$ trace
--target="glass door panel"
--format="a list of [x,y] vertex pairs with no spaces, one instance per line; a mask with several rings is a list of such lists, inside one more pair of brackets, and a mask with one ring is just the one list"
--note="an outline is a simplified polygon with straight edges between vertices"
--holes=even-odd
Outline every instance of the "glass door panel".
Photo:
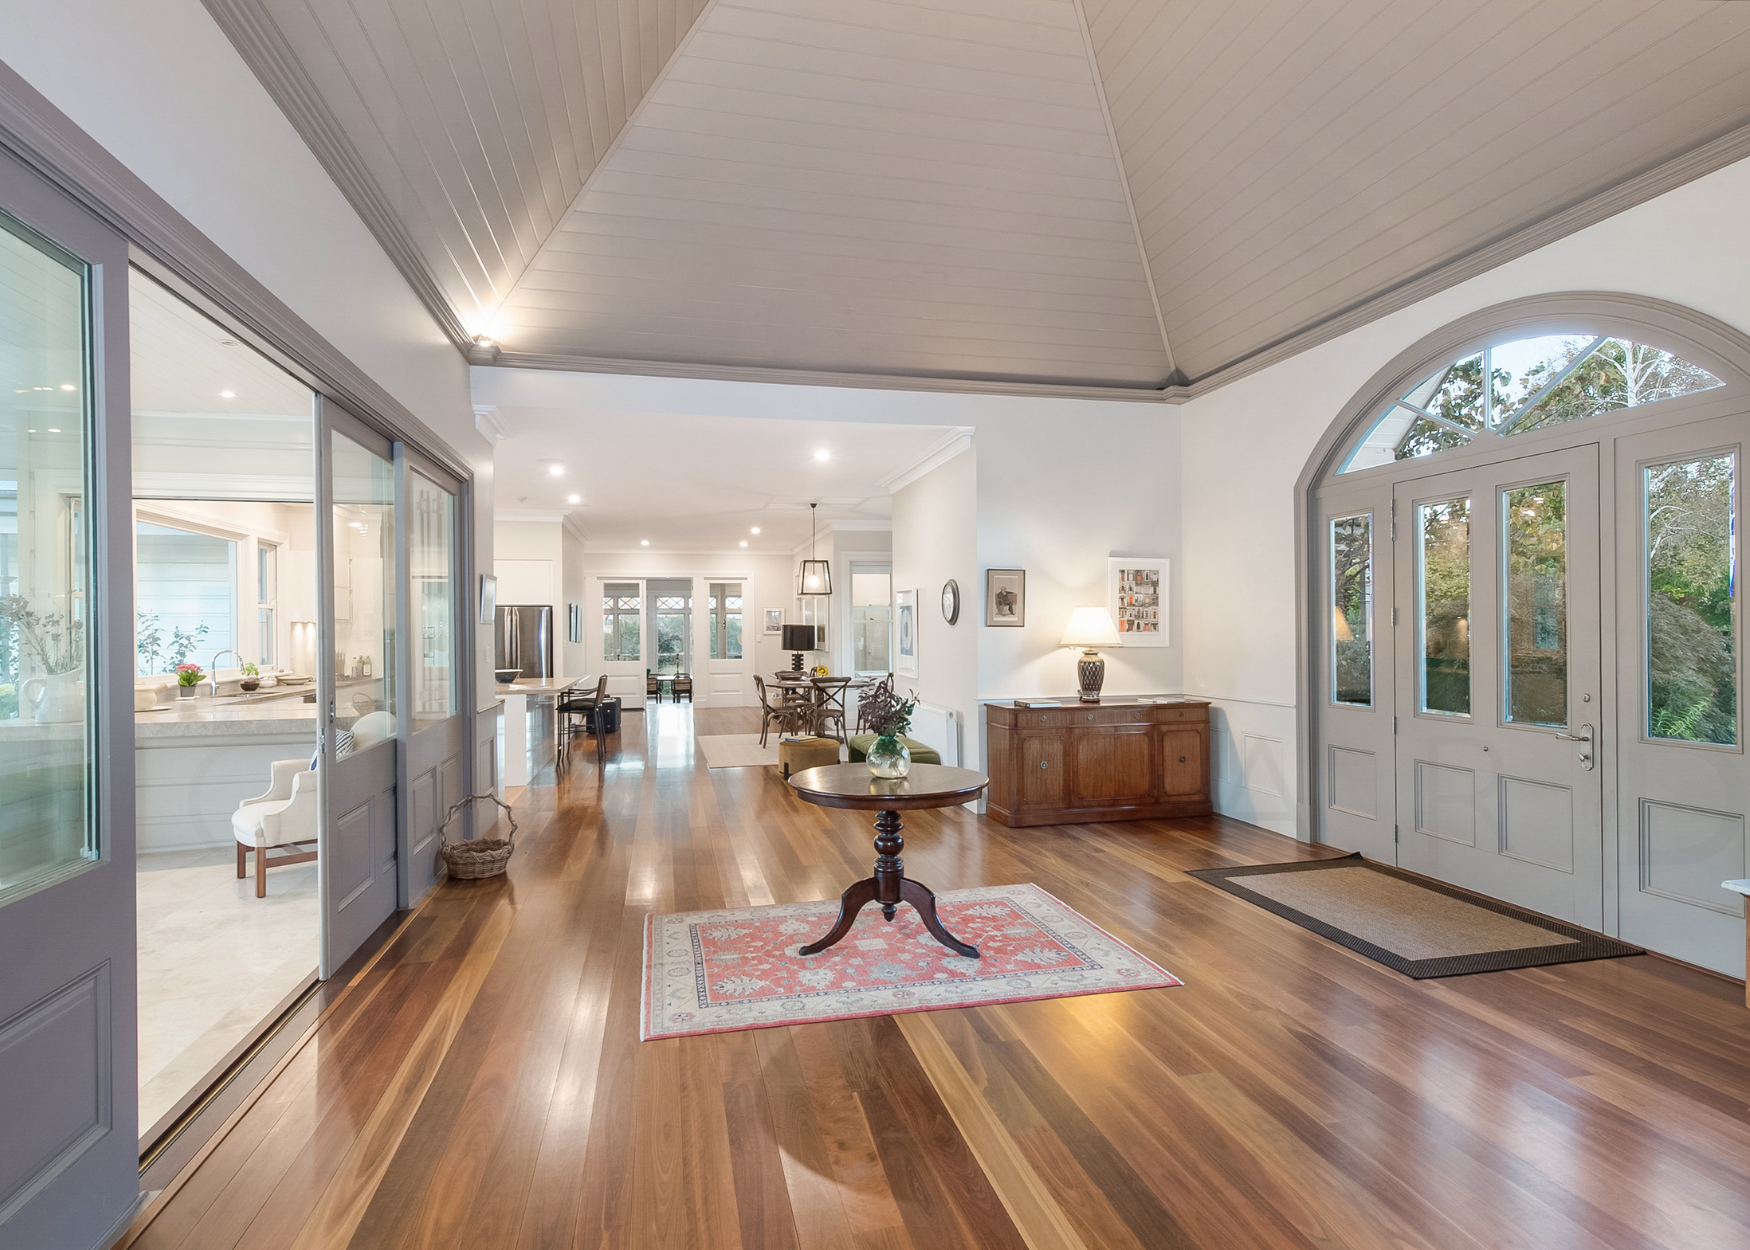
[[1647,591],[1645,611],[1645,734],[1648,738],[1735,746],[1738,742],[1737,665],[1734,647],[1736,454],[1724,453],[1646,466],[1642,469],[1643,575]]
[[1372,529],[1370,513],[1336,518],[1330,521],[1330,573],[1332,597],[1332,628],[1330,666],[1332,678],[1332,701],[1353,706],[1372,706],[1373,699],[1372,604]]
[[335,621],[333,662],[340,723],[345,729],[376,712],[385,713],[389,731],[381,737],[366,731],[370,741],[356,744],[363,747],[393,736],[396,690],[393,664],[396,617],[395,580],[395,496],[393,463],[337,431],[332,437],[334,587]]
[[457,496],[419,472],[410,470],[407,478],[408,554],[413,638],[411,688],[415,732],[459,713],[459,686],[458,586],[456,529]]
[[1417,625],[1420,640],[1418,684],[1421,712],[1465,716],[1471,712],[1470,648],[1471,580],[1470,529],[1470,499],[1463,498],[1416,506],[1419,547]]
[[1560,481],[1509,489],[1501,493],[1505,541],[1503,605],[1505,648],[1503,705],[1508,722],[1560,727],[1567,725],[1568,679],[1566,484]]

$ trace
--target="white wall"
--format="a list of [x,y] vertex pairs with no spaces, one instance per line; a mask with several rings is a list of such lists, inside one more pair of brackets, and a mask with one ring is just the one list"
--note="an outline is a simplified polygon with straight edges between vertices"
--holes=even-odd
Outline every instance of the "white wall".
[[957,711],[962,723],[961,760],[979,760],[982,725],[977,714],[980,627],[975,616],[963,610],[956,625],[948,626],[940,609],[940,588],[951,577],[963,587],[973,585],[978,573],[978,524],[981,470],[974,445],[895,493],[893,502],[892,561],[895,592],[917,590],[917,677],[898,672],[897,637],[895,643],[896,685],[902,694],[914,689],[923,701]]
[[[556,606],[555,622],[558,633],[559,670],[568,681],[590,673],[589,660],[590,642],[600,634],[590,634],[590,598],[587,592],[586,557],[582,537],[569,526],[561,526],[561,543],[560,600]],[[581,641],[574,642],[570,640],[569,616],[571,604],[577,604],[582,614]],[[595,611],[599,614],[599,592]]]
[[1561,291],[1608,290],[1647,295],[1684,304],[1750,332],[1750,238],[1743,229],[1744,205],[1750,202],[1750,162],[1742,162],[1652,200],[1436,296],[1191,402],[1182,408],[1186,692],[1216,699],[1218,800],[1222,810],[1285,832],[1296,830],[1296,688],[1294,487],[1319,437],[1373,374],[1419,338],[1470,312],[1518,297]]

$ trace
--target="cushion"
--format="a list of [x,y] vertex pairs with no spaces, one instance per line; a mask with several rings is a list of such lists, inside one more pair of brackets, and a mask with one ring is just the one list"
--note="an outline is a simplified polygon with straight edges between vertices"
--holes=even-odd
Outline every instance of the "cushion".
[[[934,749],[908,736],[901,735],[900,740],[909,752],[913,763],[938,764],[942,762],[939,753]],[[865,761],[867,752],[878,736],[872,732],[852,736],[849,740],[850,761],[855,762]]]

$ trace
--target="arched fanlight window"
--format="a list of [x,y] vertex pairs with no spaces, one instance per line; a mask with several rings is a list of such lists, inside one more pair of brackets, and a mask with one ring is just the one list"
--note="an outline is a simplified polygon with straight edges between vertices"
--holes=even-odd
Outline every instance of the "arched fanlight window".
[[1662,349],[1611,336],[1556,334],[1523,339],[1490,347],[1441,367],[1389,403],[1354,448],[1339,472],[1350,472],[1396,461],[1422,457],[1491,437],[1504,437],[1706,390],[1723,385],[1713,374]]

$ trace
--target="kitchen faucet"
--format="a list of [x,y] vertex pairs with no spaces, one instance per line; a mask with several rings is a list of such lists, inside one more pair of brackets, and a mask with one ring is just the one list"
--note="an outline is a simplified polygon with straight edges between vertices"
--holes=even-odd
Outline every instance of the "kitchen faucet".
[[218,668],[217,660],[221,656],[228,653],[233,655],[239,660],[239,669],[242,669],[244,662],[240,653],[233,649],[223,649],[215,653],[213,660],[209,668],[209,678],[211,689],[211,697],[218,697],[219,681],[217,676]]

